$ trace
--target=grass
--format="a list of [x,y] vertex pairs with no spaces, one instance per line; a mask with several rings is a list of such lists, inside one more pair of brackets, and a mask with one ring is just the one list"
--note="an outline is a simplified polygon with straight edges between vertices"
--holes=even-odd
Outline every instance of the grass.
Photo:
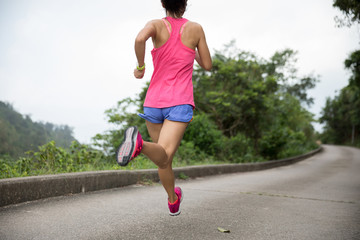
[[[152,169],[157,169],[157,166],[143,154],[140,154],[135,160],[130,162],[125,168],[118,165],[115,159],[107,159],[99,156],[94,158],[89,158],[81,163],[75,163],[74,160],[61,156],[56,158],[57,163],[61,163],[60,168],[58,165],[49,167],[49,160],[47,157],[41,165],[35,163],[41,158],[24,158],[19,161],[14,161],[8,158],[0,157],[0,179],[4,178],[21,177],[43,175],[47,175],[64,173],[75,172],[100,171],[107,170],[129,170]],[[200,165],[213,165],[231,163],[235,161],[227,160],[215,160],[215,158],[201,153],[194,153],[190,155],[180,152],[175,155],[172,166],[175,168],[178,167],[182,167]],[[264,161],[264,159],[260,159],[253,157],[245,162],[257,162]],[[189,178],[184,174],[180,174],[179,179],[185,179]]]

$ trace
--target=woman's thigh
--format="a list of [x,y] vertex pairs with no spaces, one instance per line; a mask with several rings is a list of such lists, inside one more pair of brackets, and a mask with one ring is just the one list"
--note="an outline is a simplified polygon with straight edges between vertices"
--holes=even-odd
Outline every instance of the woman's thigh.
[[168,156],[168,157],[172,158],[177,150],[180,144],[186,129],[189,123],[172,121],[166,119],[162,125],[158,136],[158,140],[157,143],[161,145],[165,150]]
[[162,129],[163,123],[153,123],[147,120],[146,119],[146,124],[148,132],[153,142],[156,143],[158,142],[159,137],[161,129]]

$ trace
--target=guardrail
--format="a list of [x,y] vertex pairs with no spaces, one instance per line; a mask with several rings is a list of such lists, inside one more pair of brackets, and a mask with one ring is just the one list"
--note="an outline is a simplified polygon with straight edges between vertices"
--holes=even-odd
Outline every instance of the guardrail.
[[[119,170],[73,173],[16,178],[0,179],[0,207],[8,205],[21,203],[46,198],[67,195],[128,186],[143,181],[159,181],[158,173],[156,169],[151,169],[147,170]],[[208,176],[212,175],[263,170],[287,165],[295,163],[310,157],[319,152],[322,151],[322,147],[317,149],[306,154],[286,159],[255,163],[233,164],[209,165],[194,166],[174,168],[175,177],[182,175],[192,178]]]

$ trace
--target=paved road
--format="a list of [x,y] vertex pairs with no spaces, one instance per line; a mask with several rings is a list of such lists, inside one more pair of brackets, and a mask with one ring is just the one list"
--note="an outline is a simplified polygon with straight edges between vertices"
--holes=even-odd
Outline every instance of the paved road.
[[[360,239],[360,150],[347,147],[325,146],[325,151],[299,163],[289,166],[263,171],[224,175],[177,182],[183,189],[185,195],[181,215],[177,217],[168,217],[166,196],[161,186],[157,184],[151,186],[137,185],[124,188],[50,199],[0,208],[0,239],[194,239],[307,239]],[[229,229],[231,233],[222,233],[217,230],[218,227]]]

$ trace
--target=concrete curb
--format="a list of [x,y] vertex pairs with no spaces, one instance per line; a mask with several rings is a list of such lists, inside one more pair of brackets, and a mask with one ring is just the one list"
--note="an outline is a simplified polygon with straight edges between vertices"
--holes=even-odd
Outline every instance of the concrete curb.
[[[8,205],[52,197],[81,193],[100,190],[122,187],[146,181],[159,181],[158,173],[156,169],[149,170],[119,171],[118,170],[74,173],[17,178],[3,179],[0,180],[0,207]],[[306,154],[286,159],[269,161],[258,163],[234,164],[211,165],[193,166],[188,167],[174,168],[174,172],[176,177],[186,176],[192,178],[221,174],[252,171],[257,171],[292,164],[312,156],[318,152],[322,151],[322,147],[317,149]]]

